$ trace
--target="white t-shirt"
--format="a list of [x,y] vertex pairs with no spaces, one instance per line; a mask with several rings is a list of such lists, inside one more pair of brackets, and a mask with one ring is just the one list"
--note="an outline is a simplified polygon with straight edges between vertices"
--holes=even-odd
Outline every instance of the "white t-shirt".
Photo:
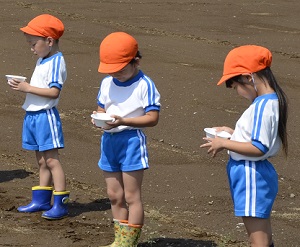
[[[97,98],[97,102],[100,107],[104,109],[108,114],[113,115],[117,115],[125,118],[129,118],[143,116],[147,112],[153,110],[160,111],[160,95],[153,81],[140,70],[139,73],[133,78],[125,82],[121,82],[114,78],[110,76],[105,77],[102,81],[99,92]],[[119,126],[110,130],[104,130],[107,132],[118,132],[122,131],[126,129],[139,129],[135,127],[125,126]]]
[[[46,88],[57,87],[60,91],[67,77],[66,65],[63,56],[61,52],[59,52],[49,57],[44,59],[40,57],[37,61],[35,69],[33,73],[30,81],[30,85],[41,88]],[[37,111],[45,109],[50,109],[58,105],[59,97],[55,99],[48,98],[28,93],[27,92],[25,101],[22,108],[27,111]]]
[[254,101],[249,107],[242,115],[236,124],[234,132],[231,138],[231,140],[242,142],[250,142],[264,153],[264,155],[259,157],[250,157],[246,156],[230,151],[228,152],[231,157],[235,160],[246,160],[253,161],[264,160],[275,155],[279,150],[281,145],[281,141],[278,132],[279,110],[279,106],[277,94],[273,93],[272,94],[268,94],[257,97]]

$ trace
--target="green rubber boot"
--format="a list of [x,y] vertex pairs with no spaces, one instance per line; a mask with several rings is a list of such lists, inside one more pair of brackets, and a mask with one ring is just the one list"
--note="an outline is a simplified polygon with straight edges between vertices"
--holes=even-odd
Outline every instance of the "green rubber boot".
[[121,239],[122,237],[121,232],[121,228],[120,223],[128,223],[128,221],[126,220],[121,220],[113,219],[114,225],[114,234],[115,238],[113,243],[108,245],[102,246],[98,246],[101,247],[119,247],[123,246],[121,244]]
[[121,238],[122,236],[121,242],[121,246],[124,247],[137,247],[138,241],[140,237],[142,229],[142,225],[136,225],[130,224],[120,223],[121,233]]

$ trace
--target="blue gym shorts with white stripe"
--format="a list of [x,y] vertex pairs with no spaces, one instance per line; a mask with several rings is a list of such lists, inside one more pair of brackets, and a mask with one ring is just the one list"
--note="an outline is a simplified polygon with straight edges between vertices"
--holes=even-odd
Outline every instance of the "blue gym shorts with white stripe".
[[62,126],[59,114],[55,107],[48,110],[42,110],[34,112],[32,111],[26,111],[23,124],[22,141],[22,147],[28,150],[45,151],[47,150],[63,148],[64,146],[64,139],[62,130]]
[[246,216],[262,218],[269,218],[271,213],[272,207],[278,191],[278,176],[272,164],[268,160],[256,161],[249,161],[245,160],[237,161],[230,158],[227,165],[227,171],[231,193],[232,198],[234,205],[234,211],[236,216]]
[[145,169],[149,168],[148,161],[148,154],[146,144],[146,137],[142,130],[136,129],[132,130],[125,130],[120,132],[114,133],[104,132],[101,138],[101,156],[98,165],[103,171],[112,172],[127,172]]

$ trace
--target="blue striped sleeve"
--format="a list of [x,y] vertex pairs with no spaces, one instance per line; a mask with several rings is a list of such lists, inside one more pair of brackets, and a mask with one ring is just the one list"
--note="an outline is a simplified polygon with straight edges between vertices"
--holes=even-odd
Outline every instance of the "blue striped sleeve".
[[160,101],[160,96],[156,88],[154,83],[149,77],[145,76],[144,75],[144,79],[147,84],[148,91],[147,92],[147,96],[148,100],[147,105],[145,108],[145,112],[152,111],[150,110],[155,110],[159,111],[160,110],[160,106],[159,99]]
[[269,150],[268,147],[267,147],[261,143],[260,138],[261,135],[263,114],[265,109],[265,107],[268,101],[267,99],[263,99],[258,101],[257,101],[255,105],[254,118],[253,127],[251,136],[252,144],[253,145],[258,148],[258,149],[264,153],[265,153]]
[[56,56],[52,61],[53,65],[52,70],[52,82],[59,82],[60,74],[61,58],[61,56]]

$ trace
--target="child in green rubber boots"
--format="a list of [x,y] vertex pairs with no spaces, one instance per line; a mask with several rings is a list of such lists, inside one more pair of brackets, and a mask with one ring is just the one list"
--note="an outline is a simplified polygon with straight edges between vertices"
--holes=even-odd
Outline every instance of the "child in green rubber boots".
[[138,68],[141,57],[138,47],[137,41],[129,34],[122,32],[110,33],[101,43],[100,48],[100,63],[98,71],[109,75],[102,80],[97,99],[98,107],[96,112],[109,114],[115,120],[107,123],[110,126],[103,128],[104,132],[101,138],[101,156],[98,164],[103,173],[107,187],[107,191],[111,204],[112,214],[114,219],[115,239],[113,243],[107,246],[116,247],[133,247],[137,246],[138,241],[144,221],[144,211],[141,196],[141,192],[144,170],[149,168],[148,161],[148,154],[146,144],[146,137],[142,129],[145,127],[150,127],[154,126],[158,123],[160,107],[160,95],[155,86],[154,82]]
[[[30,212],[45,211],[42,215],[43,218],[53,220],[60,219],[68,215],[68,209],[67,204],[70,192],[66,190],[66,181],[64,172],[58,156],[58,149],[65,147],[60,117],[56,107],[59,100],[60,92],[67,77],[66,66],[63,55],[59,50],[58,41],[64,31],[64,25],[59,19],[51,15],[46,14],[42,14],[31,20],[28,25],[20,29],[24,33],[26,40],[30,46],[31,50],[39,57],[37,61],[36,66],[29,83],[15,79],[10,81],[10,86],[12,90],[18,91],[26,93],[26,98],[22,108],[26,111],[23,124],[22,141],[22,148],[35,151],[36,157],[39,167],[39,175],[40,185],[32,187],[32,200],[28,205],[18,207],[18,212]],[[53,206],[51,204],[52,193],[54,195]],[[53,192],[52,183],[55,189]]]

